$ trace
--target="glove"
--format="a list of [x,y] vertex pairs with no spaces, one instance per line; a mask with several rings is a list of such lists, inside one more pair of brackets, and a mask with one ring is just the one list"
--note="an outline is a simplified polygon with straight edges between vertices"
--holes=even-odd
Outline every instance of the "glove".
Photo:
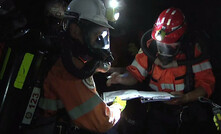
[[218,131],[220,131],[221,129],[221,106],[219,106],[219,105],[204,97],[199,97],[199,101],[205,103],[209,103],[213,108],[212,107],[213,115],[213,120],[216,126]]
[[214,113],[213,120],[216,126],[218,131],[220,131],[221,127],[221,113],[220,109],[216,109],[214,110],[213,108],[214,112],[213,110]]
[[126,105],[126,100],[122,100],[121,98],[117,96],[113,102],[113,106],[115,104],[119,104],[121,107],[121,112],[125,109]]

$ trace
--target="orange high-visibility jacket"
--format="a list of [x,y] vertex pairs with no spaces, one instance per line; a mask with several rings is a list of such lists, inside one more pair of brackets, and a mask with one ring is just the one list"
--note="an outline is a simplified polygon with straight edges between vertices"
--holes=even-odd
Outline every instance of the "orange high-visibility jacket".
[[[136,56],[134,60],[131,65],[127,67],[128,70],[137,80],[142,81],[151,73],[152,75],[152,79],[151,79],[149,84],[150,88],[156,91],[163,91],[168,92],[179,91],[183,91],[185,86],[184,83],[184,77],[183,77],[186,73],[186,66],[184,65],[172,68],[162,69],[159,65],[153,64],[152,70],[151,72],[147,72],[148,64],[148,57],[140,50]],[[200,87],[204,88],[207,93],[209,97],[212,93],[214,89],[215,79],[213,74],[211,65],[208,59],[201,62],[202,63],[192,65],[192,67],[194,75],[195,84],[195,88]],[[199,56],[201,54],[200,50],[196,44],[195,51],[195,57]],[[175,59],[181,60],[186,58],[184,54],[178,54]]]
[[116,124],[116,122],[109,122],[109,119],[115,114],[120,114],[120,108],[118,112],[114,111],[109,107],[105,104],[98,94],[96,90],[94,81],[92,77],[82,80],[75,77],[66,71],[60,59],[59,59],[49,72],[44,82],[44,97],[40,99],[39,106],[40,108],[44,109],[47,116],[57,113],[55,112],[61,108],[65,108],[71,118],[76,126],[90,130],[96,132],[105,132]]

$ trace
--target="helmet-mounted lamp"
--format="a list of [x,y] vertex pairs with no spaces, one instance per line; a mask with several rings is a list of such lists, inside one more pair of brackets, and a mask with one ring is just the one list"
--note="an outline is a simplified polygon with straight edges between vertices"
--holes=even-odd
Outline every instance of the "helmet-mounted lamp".
[[161,30],[156,31],[155,36],[156,40],[161,41],[165,38],[166,33],[163,29],[159,29]]
[[119,6],[119,2],[116,0],[110,0],[109,2],[109,6],[112,8],[118,8]]
[[109,0],[107,7],[106,16],[108,20],[112,22],[116,22],[118,19],[120,15],[119,10],[120,4],[118,0]]

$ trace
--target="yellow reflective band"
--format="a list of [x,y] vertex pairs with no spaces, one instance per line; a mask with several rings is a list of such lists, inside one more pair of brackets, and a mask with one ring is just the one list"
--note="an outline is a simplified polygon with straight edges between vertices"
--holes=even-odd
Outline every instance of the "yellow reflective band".
[[25,54],[20,67],[15,81],[14,83],[14,87],[19,88],[17,89],[22,89],[24,83],[27,75],[30,68],[30,66],[32,62],[34,55],[29,53],[27,53]]
[[11,48],[8,48],[5,58],[3,64],[0,74],[0,80],[2,80],[4,75],[7,64],[11,53]]

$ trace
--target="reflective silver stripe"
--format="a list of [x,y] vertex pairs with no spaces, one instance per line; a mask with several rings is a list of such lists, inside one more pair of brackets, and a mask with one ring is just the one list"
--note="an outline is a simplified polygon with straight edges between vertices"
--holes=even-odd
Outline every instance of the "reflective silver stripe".
[[213,68],[212,67],[210,63],[211,62],[205,62],[200,64],[194,65],[192,67],[194,73],[195,73],[209,69]]
[[166,13],[167,13],[171,10],[169,9],[171,8],[167,9]]
[[49,110],[56,111],[59,109],[64,108],[64,107],[63,103],[59,100],[54,100],[45,98],[41,98],[39,102],[39,107],[45,110]]
[[82,80],[85,86],[90,89],[94,89],[96,87],[95,84],[93,77],[94,76],[90,76],[90,77]]
[[174,89],[174,84],[161,84],[161,86],[162,90],[167,89],[175,90]]
[[99,103],[103,102],[101,98],[99,96],[95,95],[93,97],[89,99],[84,103],[80,105],[79,106],[74,108],[68,112],[72,119],[74,120],[89,112],[95,108],[93,107],[96,107]]
[[132,63],[131,65],[136,67],[139,71],[142,76],[146,77],[148,73],[146,70],[146,69],[143,68],[136,60],[136,58]]
[[176,89],[176,91],[180,91],[184,90],[184,84],[177,84],[175,85],[175,89],[174,88],[174,84],[163,84],[165,83],[161,84],[161,86],[162,90],[167,89],[175,90]]
[[[167,89],[175,90],[174,89],[174,84],[161,84],[161,86],[162,90]],[[184,90],[184,84],[176,84],[175,87],[176,91],[180,91]],[[157,86],[154,84],[149,84],[150,87],[154,90],[158,91],[159,90]]]
[[183,91],[184,89],[184,84],[177,84],[175,85],[176,91]]
[[170,14],[173,15],[176,13],[176,10],[175,10]]
[[158,91],[159,90],[157,86],[153,84],[150,83],[149,85],[150,87],[151,88],[156,91]]

